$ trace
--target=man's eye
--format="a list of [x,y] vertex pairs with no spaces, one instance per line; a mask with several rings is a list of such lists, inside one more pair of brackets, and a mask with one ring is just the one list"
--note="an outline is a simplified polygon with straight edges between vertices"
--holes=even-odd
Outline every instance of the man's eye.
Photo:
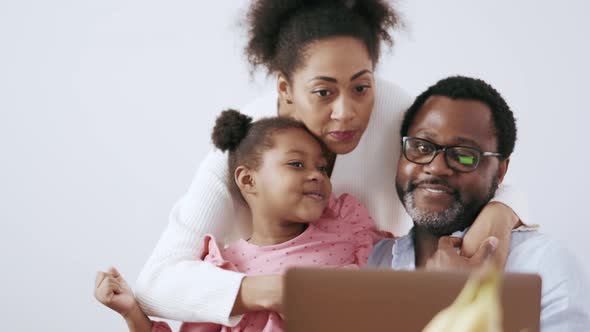
[[291,162],[287,165],[289,165],[296,168],[301,168],[303,167],[303,163],[301,162]]
[[459,163],[463,165],[472,166],[477,164],[478,160],[478,156],[475,152],[464,149],[458,148],[454,148],[456,149],[451,149],[450,154],[451,152],[451,157]]
[[417,146],[416,149],[419,153],[426,154],[428,154],[432,152],[432,147],[426,145],[421,144]]
[[468,165],[470,166],[475,164],[475,157],[470,155],[457,155],[457,161],[462,164],[464,165]]
[[326,89],[322,90],[315,90],[313,93],[321,97],[326,97],[332,94],[331,93],[329,90],[325,90]]

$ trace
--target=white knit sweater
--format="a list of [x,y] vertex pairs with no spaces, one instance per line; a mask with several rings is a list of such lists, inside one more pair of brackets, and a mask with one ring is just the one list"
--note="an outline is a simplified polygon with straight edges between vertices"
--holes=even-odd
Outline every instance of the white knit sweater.
[[[227,243],[247,234],[250,228],[250,216],[240,200],[231,195],[227,184],[228,175],[227,155],[213,149],[201,164],[186,195],[176,204],[171,212],[168,225],[139,276],[136,286],[136,296],[146,314],[175,320],[193,322],[204,321],[234,326],[240,317],[229,317],[244,274],[223,270],[201,261],[198,254],[201,250],[203,236],[208,233]],[[397,196],[395,189],[395,179],[398,159],[400,155],[400,129],[404,111],[408,108],[413,100],[407,93],[391,82],[377,79],[375,85],[375,103],[369,124],[357,148],[349,154],[338,155],[331,178],[334,194],[350,193],[367,207],[378,227],[398,235],[403,235],[410,229],[411,222]],[[240,111],[256,119],[277,115],[277,93],[273,92],[258,99]],[[528,220],[525,202],[504,185],[495,198],[512,207],[523,220]]]

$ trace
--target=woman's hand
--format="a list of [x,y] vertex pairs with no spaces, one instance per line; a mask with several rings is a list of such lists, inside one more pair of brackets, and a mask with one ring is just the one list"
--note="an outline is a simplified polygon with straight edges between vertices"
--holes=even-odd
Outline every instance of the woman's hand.
[[511,234],[513,229],[522,225],[518,217],[511,208],[499,202],[491,202],[484,207],[464,237],[461,249],[461,255],[467,257],[472,257],[488,237],[492,236],[498,238],[498,244],[497,249],[491,258],[494,263],[503,268],[506,262],[510,248]]
[[274,311],[282,316],[283,305],[284,280],[282,275],[270,275],[266,276],[250,276],[244,277],[233,308],[231,315],[236,315],[243,314],[248,312],[265,310]]
[[437,250],[432,257],[428,259],[424,267],[429,270],[469,270],[480,267],[492,257],[497,248],[498,240],[494,237],[490,237],[484,240],[474,255],[470,257],[461,256],[459,252],[462,243],[462,239],[457,237],[452,237],[444,236],[439,239]]

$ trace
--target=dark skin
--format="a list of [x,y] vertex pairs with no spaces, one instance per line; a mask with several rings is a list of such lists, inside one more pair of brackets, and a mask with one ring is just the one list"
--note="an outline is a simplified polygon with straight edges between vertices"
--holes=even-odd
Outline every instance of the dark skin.
[[[375,102],[375,80],[373,76],[374,64],[364,43],[354,37],[339,36],[317,40],[306,46],[305,58],[300,66],[291,74],[289,80],[282,72],[277,72],[277,87],[279,98],[278,115],[299,120],[334,153],[328,157],[328,176],[332,174],[337,155],[350,153],[357,147],[368,124]],[[506,259],[509,245],[510,231],[519,220],[511,208],[501,203],[490,203],[482,211],[473,226],[465,237],[461,249],[464,256],[478,258],[481,250],[488,250],[489,240],[484,240],[489,236],[494,236],[500,239],[495,255],[501,262]],[[282,298],[282,276],[246,276],[243,280],[230,315],[235,315],[253,311],[266,310],[280,311]]]
[[[414,191],[415,208],[431,212],[440,212],[448,208],[454,199],[447,191],[458,191],[464,201],[485,200],[494,180],[501,184],[508,168],[509,160],[495,157],[484,157],[475,171],[468,173],[458,172],[448,167],[441,152],[435,158],[430,164],[421,165],[410,162],[402,156],[399,163],[396,184],[404,192],[410,183],[418,184],[427,179],[440,179],[447,183],[446,188],[431,188],[427,185],[419,186]],[[474,147],[484,151],[497,151],[497,142],[494,130],[491,111],[487,105],[481,102],[472,100],[455,100],[440,96],[433,96],[428,99],[417,115],[408,132],[409,136],[423,138],[440,145],[460,145]],[[509,241],[501,241],[495,238],[488,238],[480,247],[476,254],[470,257],[461,256],[459,249],[462,243],[461,239],[434,235],[426,228],[418,225],[415,229],[416,266],[436,269],[441,267],[450,268],[470,268],[481,265],[484,260],[491,256],[501,265],[506,257],[503,253],[496,258],[494,254],[501,242],[503,246],[509,246]],[[503,252],[507,252],[508,248],[502,248]]]
[[[264,152],[262,165],[258,171],[241,166],[236,169],[235,180],[252,213],[253,225],[253,233],[249,241],[258,245],[270,245],[287,241],[300,234],[308,222],[316,220],[321,216],[331,192],[331,185],[327,173],[327,164],[321,147],[313,137],[301,129],[289,129],[273,134],[274,147]],[[261,310],[271,310],[282,313],[283,277],[279,275],[244,277],[232,311],[232,315]],[[304,197],[304,193],[315,190],[321,192],[325,198],[323,202]]]
[[239,166],[235,173],[235,179],[244,198],[247,202],[252,214],[253,232],[248,242],[261,246],[272,245],[285,242],[301,234],[308,223],[319,219],[324,211],[331,192],[331,184],[327,175],[327,164],[320,144],[308,133],[302,129],[292,128],[278,131],[272,135],[273,147],[265,151],[262,155],[262,162],[258,170],[249,169],[245,166]]

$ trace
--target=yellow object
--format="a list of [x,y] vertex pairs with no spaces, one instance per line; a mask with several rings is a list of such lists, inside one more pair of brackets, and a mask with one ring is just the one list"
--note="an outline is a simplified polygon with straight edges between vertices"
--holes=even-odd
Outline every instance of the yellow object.
[[438,313],[423,330],[423,332],[453,332],[457,331],[470,332],[502,332],[502,312],[499,295],[501,280],[501,271],[495,268],[490,267],[485,270],[484,276],[471,276],[462,290],[452,305]]

